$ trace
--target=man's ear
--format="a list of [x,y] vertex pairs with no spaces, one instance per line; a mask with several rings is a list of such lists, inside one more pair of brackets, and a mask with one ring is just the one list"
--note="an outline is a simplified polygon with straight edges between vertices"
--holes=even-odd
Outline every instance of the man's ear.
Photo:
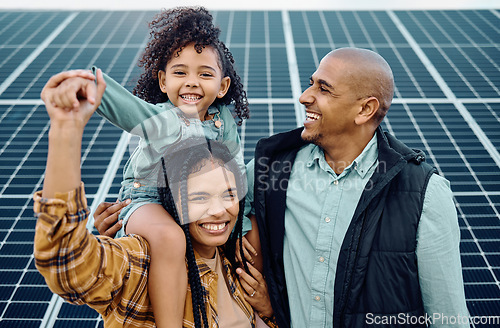
[[231,82],[231,81],[230,77],[226,76],[221,81],[220,89],[217,95],[217,98],[223,98],[226,94],[230,86]]
[[167,93],[166,84],[166,72],[162,70],[159,70],[158,72],[158,76],[159,84],[160,88],[163,93]]
[[377,98],[372,96],[367,98],[362,101],[360,109],[355,119],[355,124],[360,125],[364,124],[368,122],[375,116],[379,109],[380,105],[380,104]]

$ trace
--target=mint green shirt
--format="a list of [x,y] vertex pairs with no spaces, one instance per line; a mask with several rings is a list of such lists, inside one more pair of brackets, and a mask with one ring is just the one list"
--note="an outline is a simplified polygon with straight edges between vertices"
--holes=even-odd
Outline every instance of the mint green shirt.
[[215,126],[214,120],[201,121],[197,119],[183,119],[181,111],[169,102],[154,104],[149,103],[135,96],[105,73],[104,78],[107,86],[97,113],[105,118],[116,126],[132,134],[141,137],[137,145],[124,168],[123,177],[125,181],[139,181],[143,185],[156,187],[158,173],[161,168],[161,156],[168,155],[169,147],[178,140],[195,136],[220,141],[227,146],[240,168],[244,171],[245,167],[240,146],[240,140],[234,119],[228,108],[224,106],[219,107],[211,106],[208,110],[209,114],[214,114],[222,124],[219,128]]
[[[332,327],[334,302],[334,284],[339,253],[345,235],[364,188],[377,166],[378,149],[375,135],[362,152],[341,174],[337,175],[327,163],[322,149],[312,144],[306,145],[297,153],[288,184],[285,215],[284,258],[284,265],[292,327]],[[417,244],[416,253],[418,261],[419,279],[425,311],[430,315],[436,313],[452,316],[466,316],[468,313],[465,300],[459,249],[460,236],[457,216],[448,180],[434,174],[429,181],[424,200],[423,209],[417,232]],[[247,166],[249,195],[245,213],[253,213],[253,208],[254,164],[252,160]],[[446,325],[439,325],[437,321],[434,327],[446,327]]]

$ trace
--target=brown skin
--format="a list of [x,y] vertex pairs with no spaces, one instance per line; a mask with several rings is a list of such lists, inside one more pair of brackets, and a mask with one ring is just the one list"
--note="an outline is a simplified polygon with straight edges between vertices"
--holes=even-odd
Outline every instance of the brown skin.
[[315,115],[317,119],[306,119],[301,137],[305,140],[310,141],[322,147],[325,153],[325,158],[334,171],[339,174],[359,155],[373,136],[392,100],[393,90],[393,77],[389,66],[381,56],[368,50],[352,48],[343,48],[331,52],[324,57],[315,73],[311,77],[311,86],[303,92],[299,100],[306,108],[306,113]]
[[[122,208],[123,208],[129,204],[129,200],[125,201],[112,203],[110,202],[104,202],[99,205],[94,214],[94,225],[99,234],[113,238],[122,226],[121,220],[118,220],[118,216]],[[245,257],[245,261],[253,265],[259,272],[263,272],[262,254],[261,254],[259,234],[255,217],[253,214],[250,218],[252,225],[252,229],[243,238],[243,250]],[[238,262],[242,263],[243,260],[240,255],[239,247],[239,243],[237,243],[236,255]]]
[[80,94],[87,99],[79,101],[75,101],[76,110],[68,110],[63,107],[59,107],[54,104],[54,96],[56,88],[66,79],[86,73],[80,71],[66,72],[58,74],[50,78],[41,92],[41,97],[45,103],[47,112],[50,118],[49,143],[48,154],[42,196],[45,198],[54,198],[56,192],[66,192],[76,189],[80,184],[81,178],[80,167],[81,145],[81,140],[84,128],[91,116],[99,105],[106,86],[102,74],[99,69],[96,77],[97,85],[94,84],[94,88],[84,88],[80,90]]
[[[239,268],[235,271],[239,275],[242,286],[246,293],[243,296],[254,309],[257,312],[264,316],[271,318],[273,315],[273,310],[270,304],[270,300],[267,285],[262,274],[262,260],[257,225],[255,220],[255,216],[251,216],[252,226],[252,230],[246,234],[243,238],[245,245],[244,244],[245,259],[250,272],[248,273]],[[101,203],[96,210],[94,214],[94,222],[95,226],[101,235],[105,235],[113,238],[117,231],[121,228],[121,224],[116,222],[118,215],[122,208],[126,206],[127,201],[112,203]],[[241,264],[242,260],[239,256],[239,249],[236,253]]]
[[[334,171],[339,174],[359,155],[373,136],[382,119],[385,115],[392,100],[394,86],[392,73],[389,66],[381,56],[368,50],[351,48],[343,48],[331,52],[323,58],[318,68],[311,78],[311,85],[302,95],[299,100],[306,108],[306,112],[316,114],[318,119],[314,121],[306,120],[304,124],[305,128],[302,134],[303,139],[311,141],[322,147],[327,161]],[[245,275],[242,270],[237,270],[246,283],[243,286],[249,295],[245,296],[250,303],[259,303],[265,301],[265,295],[262,291],[265,285],[259,285]],[[246,235],[249,243],[253,246],[253,250],[248,247],[246,257],[249,262],[255,261],[255,266],[261,270],[260,246],[254,237],[258,236],[258,230],[253,230]],[[254,266],[249,266],[256,282],[261,276]],[[96,224],[101,220],[96,217]]]
[[[261,250],[260,240],[258,227],[255,215],[250,215],[249,218],[252,224],[252,228],[242,239],[243,247],[244,259],[247,263],[251,263],[259,272],[263,272],[263,260]],[[243,263],[243,260],[240,255],[239,247],[239,243],[238,241],[236,251],[236,256],[239,263]]]
[[94,218],[94,225],[100,235],[107,236],[113,238],[116,234],[121,228],[122,224],[121,220],[118,220],[118,216],[122,208],[127,205],[121,206],[121,202],[117,205],[113,203],[101,203],[96,210],[93,216]]
[[122,227],[122,221],[117,219],[122,209],[130,203],[130,200],[122,201],[122,202],[116,201],[115,203],[107,202],[100,203],[93,214],[95,227],[99,231],[101,235],[104,235],[113,238],[116,234]]

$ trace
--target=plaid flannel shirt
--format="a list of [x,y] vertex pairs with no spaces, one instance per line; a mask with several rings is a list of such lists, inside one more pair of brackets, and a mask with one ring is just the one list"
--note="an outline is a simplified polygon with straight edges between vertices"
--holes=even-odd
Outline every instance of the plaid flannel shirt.
[[[34,211],[38,218],[36,228],[34,251],[36,267],[44,277],[50,289],[68,302],[79,305],[86,304],[102,315],[105,328],[121,327],[155,327],[155,323],[152,308],[147,291],[147,283],[150,260],[150,250],[147,241],[139,235],[133,235],[117,239],[101,236],[95,236],[86,229],[86,223],[89,213],[83,183],[80,187],[67,193],[58,193],[54,199],[41,198],[41,191],[34,194]],[[218,322],[216,297],[217,285],[217,275],[201,259],[197,258],[202,285],[208,292],[206,303],[207,314],[211,328],[219,327]],[[244,298],[242,288],[231,267],[229,262],[220,251],[223,266],[227,274],[229,290],[236,302],[247,316],[251,327],[255,326],[254,311]],[[183,327],[194,327],[190,288],[186,298]],[[263,318],[270,327],[276,327],[270,319]]]

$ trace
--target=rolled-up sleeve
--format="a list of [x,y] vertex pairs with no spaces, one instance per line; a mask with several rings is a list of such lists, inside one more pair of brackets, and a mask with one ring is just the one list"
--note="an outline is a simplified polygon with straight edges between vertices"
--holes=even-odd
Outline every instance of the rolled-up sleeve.
[[37,219],[34,247],[35,266],[44,277],[49,288],[68,302],[75,304],[86,304],[108,317],[115,316],[114,321],[123,323],[124,318],[130,310],[134,315],[147,321],[154,322],[147,292],[147,275],[150,261],[148,244],[144,239],[138,236],[121,238],[116,240],[102,236],[95,236],[86,229],[86,223],[89,213],[82,182],[80,187],[67,193],[59,194],[53,199],[44,199],[38,191],[34,196],[34,211]]

